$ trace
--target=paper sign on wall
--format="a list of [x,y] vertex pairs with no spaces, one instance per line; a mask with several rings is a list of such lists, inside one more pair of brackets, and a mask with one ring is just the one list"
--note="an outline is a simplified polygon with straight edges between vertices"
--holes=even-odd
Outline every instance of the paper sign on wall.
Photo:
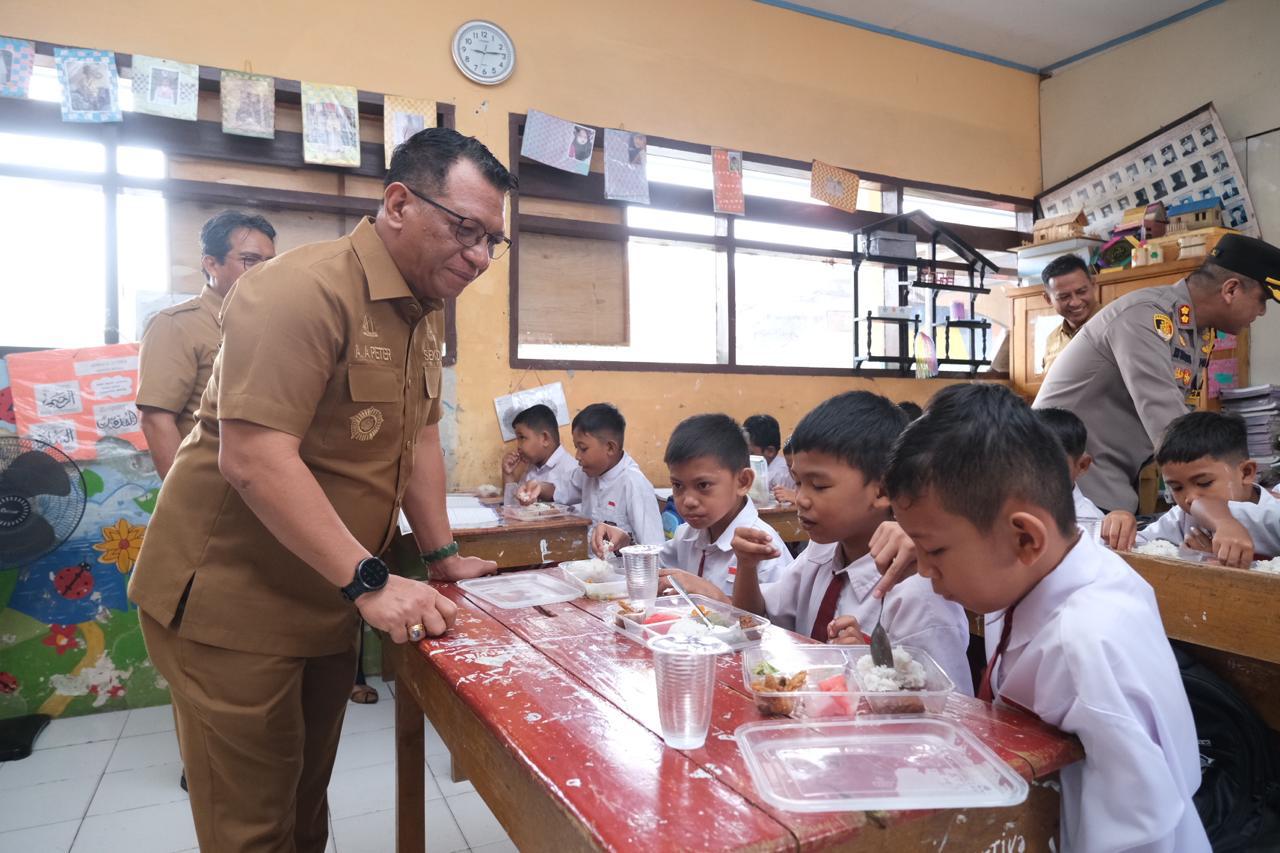
[[589,173],[596,132],[593,128],[576,124],[536,110],[529,110],[526,118],[520,156],[560,169],[585,176]]
[[742,152],[713,147],[712,152],[713,182],[713,199],[715,213],[745,215],[745,204],[742,183]]
[[27,98],[34,63],[34,42],[4,37],[0,37],[0,97]]
[[260,138],[274,138],[275,100],[275,82],[273,77],[234,71],[222,70],[220,81],[220,97],[222,108],[222,129],[223,133]]
[[360,166],[360,147],[357,91],[354,87],[318,84],[302,82],[304,161],[308,163],[343,166]]
[[854,173],[814,159],[811,169],[811,197],[848,212],[856,212],[859,183],[859,177]]
[[511,422],[519,413],[532,406],[539,404],[546,405],[554,411],[559,425],[564,426],[571,422],[562,383],[557,382],[514,392],[494,399],[495,410],[504,442],[517,438]]
[[604,139],[605,193],[607,199],[649,204],[649,189],[647,177],[647,137],[643,134],[622,130],[606,129]]
[[114,54],[106,51],[55,47],[55,59],[62,90],[62,120],[68,122],[97,123],[121,122],[122,118],[118,97],[118,77]]
[[192,121],[196,121],[199,83],[199,65],[135,54],[132,63],[132,86],[135,110],[139,112]]
[[423,129],[436,126],[436,103],[431,100],[388,95],[384,99],[383,129],[384,133],[385,167],[390,168],[391,160],[395,147]]

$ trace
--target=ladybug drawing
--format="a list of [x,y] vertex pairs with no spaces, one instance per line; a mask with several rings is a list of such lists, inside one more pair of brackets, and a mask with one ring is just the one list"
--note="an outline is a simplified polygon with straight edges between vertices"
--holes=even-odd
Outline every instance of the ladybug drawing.
[[88,596],[94,589],[94,580],[91,565],[86,561],[73,566],[69,566],[60,570],[53,575],[53,584],[57,592],[66,599],[78,600]]
[[16,692],[18,688],[18,682],[15,676],[8,672],[0,672],[0,693],[7,694],[11,694]]

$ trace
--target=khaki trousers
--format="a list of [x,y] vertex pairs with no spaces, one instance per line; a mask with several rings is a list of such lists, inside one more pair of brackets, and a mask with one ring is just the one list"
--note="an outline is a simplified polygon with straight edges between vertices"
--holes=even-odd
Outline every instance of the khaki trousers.
[[328,831],[327,790],[356,665],[356,636],[349,651],[316,658],[283,657],[235,651],[190,641],[139,610],[139,619],[150,658],[170,687],[196,831],[202,853],[324,853]]

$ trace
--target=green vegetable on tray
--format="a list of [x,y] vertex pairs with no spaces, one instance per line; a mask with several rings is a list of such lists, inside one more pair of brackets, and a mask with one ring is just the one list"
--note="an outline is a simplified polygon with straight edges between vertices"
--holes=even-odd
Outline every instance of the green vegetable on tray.
[[752,674],[756,676],[776,675],[781,672],[766,660],[763,660],[752,669]]

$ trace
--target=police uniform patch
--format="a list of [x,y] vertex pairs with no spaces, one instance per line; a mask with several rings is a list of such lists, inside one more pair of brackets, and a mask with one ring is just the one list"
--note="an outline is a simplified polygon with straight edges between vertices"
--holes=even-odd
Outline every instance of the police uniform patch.
[[1190,386],[1192,379],[1191,369],[1179,367],[1174,370],[1175,379],[1185,386]]
[[1189,347],[1190,343],[1188,339],[1181,331],[1178,335],[1179,346],[1185,348]]
[[1172,339],[1174,331],[1173,324],[1169,316],[1161,313],[1157,313],[1153,315],[1153,326],[1158,336],[1163,340],[1167,342]]
[[358,441],[370,441],[377,435],[384,421],[383,415],[379,409],[370,406],[350,418],[351,438]]
[[1178,306],[1178,320],[1181,325],[1189,325],[1191,322],[1191,305],[1184,303]]

